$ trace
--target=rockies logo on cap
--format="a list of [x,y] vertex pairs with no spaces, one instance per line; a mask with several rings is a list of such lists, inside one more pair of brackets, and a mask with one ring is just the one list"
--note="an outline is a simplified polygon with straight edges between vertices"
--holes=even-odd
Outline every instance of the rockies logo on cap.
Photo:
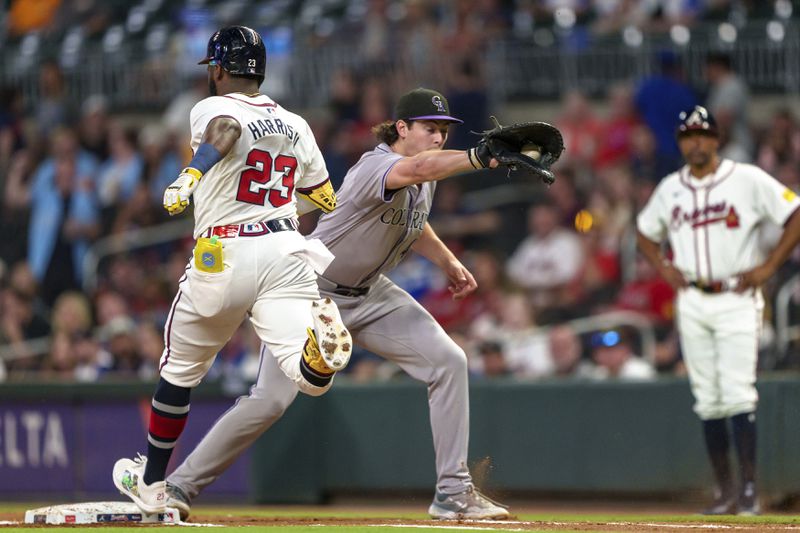
[[395,119],[408,120],[434,120],[461,123],[464,122],[450,115],[449,106],[445,97],[440,93],[430,89],[422,88],[418,88],[401,96],[397,104],[395,111]]

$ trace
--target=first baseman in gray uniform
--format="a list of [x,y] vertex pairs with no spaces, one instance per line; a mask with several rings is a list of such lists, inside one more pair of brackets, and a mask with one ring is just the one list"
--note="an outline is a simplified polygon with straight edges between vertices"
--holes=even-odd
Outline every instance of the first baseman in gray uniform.
[[[412,249],[431,260],[447,275],[454,300],[473,292],[477,285],[471,274],[437,236],[427,221],[437,180],[473,170],[474,151],[443,150],[449,125],[460,120],[450,116],[447,100],[437,91],[419,88],[402,96],[395,109],[395,119],[372,128],[381,144],[367,153],[349,170],[337,195],[339,202],[336,210],[321,217],[312,237],[318,238],[337,256],[318,281],[321,294],[334,299],[355,344],[396,363],[412,377],[428,384],[430,415],[436,458],[437,482],[435,496],[428,513],[435,519],[501,519],[510,516],[506,508],[484,497],[474,486],[467,466],[469,423],[468,375],[466,354],[419,303],[385,276]],[[297,386],[282,373],[272,357],[263,357],[256,385],[218,420],[198,446],[167,480],[169,505],[179,508],[183,517],[188,516],[191,499],[223,473],[244,450],[281,417],[297,395]],[[497,160],[491,159],[489,167],[497,167]]]

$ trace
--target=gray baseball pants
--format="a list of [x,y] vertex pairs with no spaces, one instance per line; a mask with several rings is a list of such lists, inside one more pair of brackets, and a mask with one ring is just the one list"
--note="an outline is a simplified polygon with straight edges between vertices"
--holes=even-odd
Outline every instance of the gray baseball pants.
[[[326,290],[324,280],[320,280],[320,292],[323,297],[331,297],[337,304],[344,323],[352,334],[355,344],[396,363],[412,377],[427,384],[437,475],[436,491],[449,494],[462,492],[473,483],[467,466],[469,427],[469,408],[467,362],[464,352],[446,333],[430,314],[407,293],[384,276],[380,276],[366,295],[355,297],[337,295]],[[298,392],[297,386],[279,369],[274,357],[262,357],[258,378],[248,396],[242,396],[213,426],[183,463],[166,480],[178,486],[192,499],[214,481],[266,430],[279,419],[294,400]]]

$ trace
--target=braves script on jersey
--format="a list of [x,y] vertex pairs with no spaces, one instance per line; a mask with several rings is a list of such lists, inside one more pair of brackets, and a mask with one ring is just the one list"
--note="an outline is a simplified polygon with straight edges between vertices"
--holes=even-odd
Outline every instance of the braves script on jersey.
[[309,126],[303,118],[286,110],[265,95],[248,96],[240,93],[232,93],[224,96],[209,97],[198,103],[191,112],[192,149],[196,150],[210,121],[219,116],[229,116],[238,121],[242,128],[242,133],[236,144],[225,158],[209,170],[194,192],[195,238],[208,227],[229,224],[238,224],[271,219],[296,217],[295,189],[311,189],[328,179],[326,166]]
[[371,284],[379,274],[390,270],[400,262],[423,230],[429,214],[436,182],[428,182],[394,191],[385,191],[386,177],[392,166],[403,157],[394,152],[385,144],[380,144],[372,151],[365,153],[347,174],[339,193],[339,204],[334,212],[322,215],[316,228],[311,237],[319,238],[341,261],[334,261],[325,272],[324,277],[335,283],[351,287],[361,287]]
[[638,229],[650,240],[660,242],[667,236],[674,253],[674,263],[686,279],[696,281],[724,280],[757,266],[762,260],[759,253],[756,228],[765,218],[781,226],[800,204],[797,195],[756,166],[722,160],[716,172],[701,179],[693,177],[686,166],[663,179],[638,217]]

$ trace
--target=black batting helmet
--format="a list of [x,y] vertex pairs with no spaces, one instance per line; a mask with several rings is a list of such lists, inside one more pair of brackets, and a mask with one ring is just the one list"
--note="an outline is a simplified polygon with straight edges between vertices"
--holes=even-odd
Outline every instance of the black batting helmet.
[[697,105],[689,109],[679,113],[679,122],[676,133],[679,138],[683,134],[694,131],[700,131],[716,137],[718,133],[716,121],[711,113],[704,107]]
[[255,30],[244,26],[230,26],[221,29],[214,33],[208,43],[207,56],[197,64],[217,64],[230,74],[248,77],[256,78],[260,84],[264,81],[266,65],[266,53],[265,46],[261,37]]

